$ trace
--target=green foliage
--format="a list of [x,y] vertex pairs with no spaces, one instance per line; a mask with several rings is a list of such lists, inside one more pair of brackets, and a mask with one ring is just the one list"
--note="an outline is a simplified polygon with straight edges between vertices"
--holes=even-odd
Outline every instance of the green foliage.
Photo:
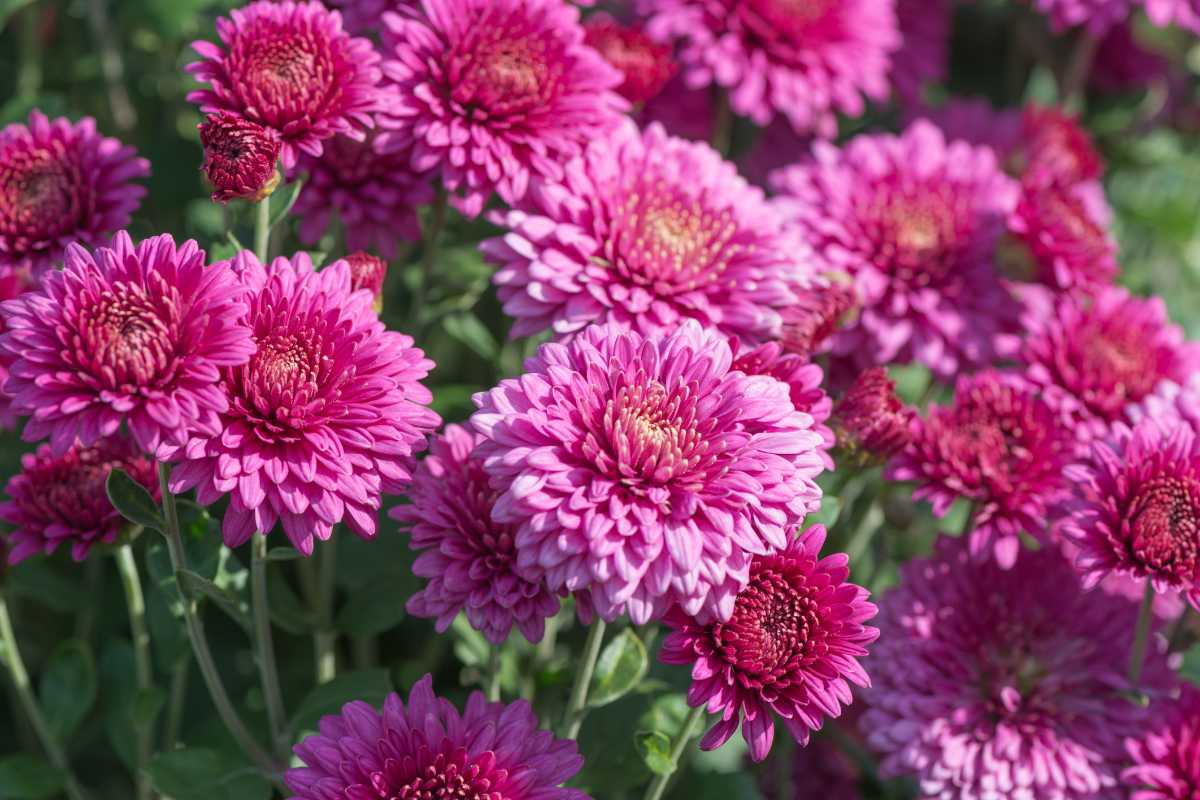
[[4,800],[41,800],[55,796],[61,792],[63,785],[63,777],[60,771],[44,761],[41,757],[28,754],[17,754],[0,758],[0,797]]
[[191,748],[158,754],[148,768],[154,787],[160,792],[177,800],[265,800],[272,796],[270,785],[256,769],[228,754],[215,750]]

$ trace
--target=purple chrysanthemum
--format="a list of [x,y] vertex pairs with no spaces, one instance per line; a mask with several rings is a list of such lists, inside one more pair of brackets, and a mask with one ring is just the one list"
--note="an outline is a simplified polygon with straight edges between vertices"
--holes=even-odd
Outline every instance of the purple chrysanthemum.
[[544,580],[551,591],[589,591],[597,613],[609,621],[625,611],[640,625],[677,604],[694,617],[728,619],[738,592],[748,583],[751,558],[784,548],[793,529],[819,504],[820,492],[813,479],[822,470],[820,435],[814,431],[812,417],[793,408],[788,386],[769,376],[749,376],[732,368],[733,355],[725,340],[690,320],[671,335],[654,339],[608,326],[590,326],[566,344],[546,343],[526,365],[527,373],[476,397],[475,427],[488,439],[478,447],[494,486],[503,491],[494,508],[493,519],[516,526],[518,566],[529,580]]
[[1190,425],[1194,431],[1200,433],[1200,373],[1192,372],[1186,382],[1181,384],[1173,381],[1161,381],[1153,393],[1145,397],[1141,402],[1125,407],[1125,415],[1131,423],[1136,424],[1147,418],[1152,419],[1163,425],[1172,425],[1178,423]]
[[[34,286],[34,282],[25,270],[0,267],[0,304],[17,297]],[[0,355],[0,429],[10,430],[16,427],[19,418],[12,408],[11,399],[3,389],[9,374],[6,359]],[[2,314],[0,314],[0,334],[3,334],[7,327]]]
[[[949,800],[1119,800],[1118,777],[1124,762],[1123,737],[1140,729],[1149,711],[1124,695],[1138,606],[1125,599],[1083,589],[1073,569],[1055,549],[1021,550],[1012,569],[971,558],[964,540],[942,536],[932,558],[912,561],[901,568],[901,583],[880,600],[880,637],[865,665],[875,685],[862,696],[868,707],[860,726],[870,746],[882,755],[882,776],[915,775],[922,797]],[[1141,689],[1159,697],[1172,678],[1163,654],[1151,646],[1142,674]]]
[[821,729],[825,717],[837,717],[853,699],[850,685],[869,686],[871,680],[858,662],[880,632],[864,624],[877,614],[866,589],[847,582],[849,571],[847,555],[819,556],[827,534],[823,526],[814,526],[790,541],[782,552],[756,557],[751,564],[749,584],[738,594],[729,620],[701,623],[675,608],[664,620],[674,631],[664,640],[659,659],[667,664],[692,665],[688,703],[722,717],[702,738],[700,748],[710,750],[722,746],[740,726],[753,760],[762,761],[771,749],[776,714],[796,741],[807,745],[811,731]]
[[1052,180],[1033,178],[1023,182],[1020,198],[1008,221],[1008,228],[1019,250],[1010,254],[1027,263],[1018,266],[1019,277],[1031,278],[1057,289],[1086,291],[1111,283],[1119,269],[1116,259],[1117,245],[1109,230],[1110,212],[1102,194],[1091,190],[1089,183],[1068,185]]
[[437,620],[437,630],[444,633],[458,613],[465,610],[469,623],[495,645],[503,644],[515,624],[526,639],[534,643],[542,639],[546,620],[559,610],[559,600],[541,584],[524,579],[517,571],[516,528],[509,524],[493,522],[491,513],[500,492],[491,487],[481,459],[473,453],[481,438],[468,428],[449,424],[442,436],[434,438],[428,455],[419,465],[408,493],[412,503],[392,509],[391,516],[411,528],[410,547],[422,553],[413,566],[415,574],[429,580],[425,587],[407,602],[409,613]]
[[94,254],[77,245],[68,246],[64,270],[46,272],[38,288],[0,305],[7,329],[0,339],[0,348],[11,372],[4,386],[16,413],[30,417],[22,433],[28,442],[48,437],[54,454],[62,455],[79,439],[84,447],[115,433],[124,421],[141,450],[154,455],[161,445],[180,443],[191,426],[211,427],[214,413],[226,410],[226,399],[216,384],[219,369],[243,365],[255,349],[248,328],[239,321],[245,309],[244,290],[229,268],[206,265],[206,254],[191,240],[177,247],[171,235],[159,235],[135,245],[126,232],[117,233],[111,248],[99,247]]
[[785,115],[797,132],[832,136],[836,131],[836,112],[856,118],[865,110],[864,96],[881,102],[889,96],[891,55],[900,44],[894,0],[813,0],[799,4],[791,0],[640,0],[639,7],[647,17],[647,32],[662,41],[678,41],[682,44],[679,55],[686,83],[694,89],[714,85],[728,89],[730,106],[737,113],[765,126],[778,113]]
[[603,12],[591,15],[585,24],[587,44],[597,50],[612,66],[621,71],[624,79],[617,91],[632,103],[644,103],[659,94],[677,70],[670,47],[654,41],[637,25],[624,25]]
[[857,321],[835,334],[833,352],[862,367],[917,360],[944,378],[993,361],[1017,312],[996,272],[993,260],[997,240],[1016,199],[1016,185],[998,169],[992,150],[959,142],[947,143],[938,129],[926,121],[917,121],[902,135],[865,135],[854,138],[842,149],[818,141],[813,160],[777,172],[773,181],[783,194],[776,204],[830,268],[851,274],[862,308]]
[[383,26],[383,15],[388,12],[397,12],[417,5],[417,0],[323,0],[327,5],[341,13],[345,29],[353,34],[360,35],[380,31]]
[[630,122],[613,135],[590,146],[582,158],[567,164],[564,181],[542,183],[526,205],[497,217],[510,232],[483,245],[483,252],[500,266],[493,279],[506,312],[517,319],[510,335],[523,336],[551,328],[559,335],[572,334],[590,324],[611,322],[649,334],[668,331],[689,318],[754,344],[781,334],[781,310],[797,302],[796,290],[807,278],[810,267],[785,233],[781,218],[767,203],[760,189],[751,186],[708,145],[670,137],[655,123],[641,133]]
[[494,190],[510,205],[522,199],[533,179],[562,180],[562,164],[580,153],[589,140],[608,134],[628,105],[614,90],[623,82],[622,74],[585,43],[577,8],[560,0],[422,0],[419,13],[386,15],[384,73],[396,94],[379,120],[388,133],[380,141],[389,148],[412,152],[412,167],[421,173],[435,168],[463,213],[476,216]]
[[1130,800],[1193,800],[1200,795],[1200,689],[1184,684],[1180,697],[1164,709],[1162,714],[1145,734],[1127,739],[1126,748],[1134,764],[1121,773],[1122,782],[1131,791]]
[[799,299],[796,305],[783,311],[783,332],[780,340],[787,351],[809,358],[828,349],[829,340],[848,319],[857,304],[857,296],[852,286],[839,282],[833,282],[822,279],[806,290],[799,293]]
[[402,492],[411,478],[412,454],[424,447],[426,436],[440,421],[427,406],[432,396],[420,382],[433,365],[406,335],[387,331],[374,312],[370,292],[352,290],[349,265],[341,260],[316,273],[307,254],[277,259],[267,268],[245,251],[236,260],[249,307],[239,320],[252,331],[257,350],[247,364],[224,369],[212,382],[228,404],[216,432],[194,431],[186,443],[165,455],[177,463],[171,474],[171,490],[179,493],[196,487],[198,502],[209,506],[226,493],[231,498],[221,526],[226,544],[238,547],[256,532],[266,535],[279,522],[292,544],[304,555],[311,555],[315,538],[326,540],[339,521],[364,538],[374,537],[381,494]]
[[136,151],[111,138],[105,138],[97,131],[94,119],[85,118],[74,124],[62,117],[52,121],[35,109],[26,124],[13,123],[0,130],[0,269],[18,269],[38,273],[62,259],[66,246],[74,242],[93,247],[108,242],[110,235],[127,225],[146,190],[133,182],[150,174],[149,162],[136,156]]
[[300,152],[320,157],[323,141],[339,134],[360,140],[373,124],[373,114],[382,104],[380,57],[368,39],[352,37],[342,29],[341,17],[314,0],[258,0],[217,20],[217,34],[227,49],[203,40],[192,43],[201,60],[189,65],[186,70],[208,87],[188,94],[188,101],[199,103],[205,113],[225,112],[241,116],[279,132],[282,139],[281,159],[285,170],[294,167]]
[[214,189],[212,196],[214,202],[227,203],[230,199],[239,198],[257,202],[269,196],[279,184],[280,176],[276,168],[281,148],[280,138],[277,131],[236,115],[221,113],[211,116],[199,126],[199,135],[205,154],[201,169]]
[[953,11],[953,0],[896,0],[896,10],[902,46],[893,54],[891,79],[897,95],[907,109],[916,109],[925,107],[923,91],[928,84],[941,82],[945,78],[949,59],[949,44]]
[[1089,76],[1089,86],[1106,92],[1136,91],[1153,84],[1169,81],[1171,65],[1166,57],[1142,44],[1131,21],[1113,27],[1101,40],[1097,48],[1092,70]]
[[584,765],[575,741],[556,739],[553,733],[538,728],[538,719],[524,699],[510,704],[487,702],[481,692],[472,693],[463,713],[433,692],[431,677],[427,675],[413,686],[406,705],[396,693],[388,696],[380,712],[361,700],[346,704],[339,715],[322,718],[319,731],[296,746],[293,752],[307,766],[287,770],[286,783],[293,794],[290,800],[450,800],[591,800],[583,791],[559,787]]

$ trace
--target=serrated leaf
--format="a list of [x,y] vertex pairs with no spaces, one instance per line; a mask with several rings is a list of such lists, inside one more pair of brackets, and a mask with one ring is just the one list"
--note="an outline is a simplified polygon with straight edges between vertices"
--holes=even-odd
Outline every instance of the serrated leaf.
[[39,696],[46,722],[59,741],[67,741],[92,708],[97,696],[97,677],[94,659],[87,644],[80,640],[68,640],[59,645],[52,654],[44,670],[39,686]]
[[500,350],[500,346],[495,337],[477,317],[467,311],[449,315],[443,319],[442,326],[449,335],[469,348],[485,360],[491,361],[496,358]]
[[13,800],[40,800],[51,797],[61,792],[64,782],[61,772],[39,757],[29,754],[17,754],[0,758],[0,797]]
[[588,693],[588,705],[594,708],[603,706],[613,702],[633,690],[646,674],[649,664],[646,648],[632,628],[625,628],[604,648],[597,662]]
[[111,503],[122,516],[134,523],[160,532],[165,530],[165,524],[160,513],[158,505],[145,487],[135,481],[125,472],[118,468],[113,468],[106,479],[106,492]]
[[248,606],[244,601],[232,592],[222,588],[215,583],[199,575],[188,570],[181,570],[177,576],[183,587],[185,592],[195,595],[200,595],[211,600],[225,613],[248,632],[252,631],[253,627]]
[[327,683],[314,688],[299,706],[293,718],[291,728],[296,734],[315,729],[323,716],[339,713],[343,705],[354,700],[361,700],[378,708],[393,689],[388,671],[383,669],[375,669],[343,673]]
[[161,753],[156,756],[146,770],[159,793],[180,800],[267,800],[272,794],[270,784],[256,769],[223,752],[197,748]]
[[635,743],[638,751],[646,765],[654,774],[668,775],[674,772],[675,766],[670,756],[671,740],[664,734],[658,731],[638,731],[635,735]]

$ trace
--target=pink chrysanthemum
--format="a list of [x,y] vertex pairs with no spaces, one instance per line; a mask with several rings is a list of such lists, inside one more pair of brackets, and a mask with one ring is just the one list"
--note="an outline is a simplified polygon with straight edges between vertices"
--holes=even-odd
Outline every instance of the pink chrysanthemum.
[[945,78],[949,59],[949,44],[953,11],[953,0],[896,0],[896,10],[902,44],[893,56],[891,78],[897,95],[907,109],[924,108],[923,90],[928,84],[941,82]]
[[1022,135],[1021,112],[1015,108],[996,109],[985,99],[969,97],[955,97],[936,109],[927,110],[921,109],[921,114],[939,127],[947,140],[966,142],[991,147],[1003,164],[1013,150],[1019,145]]
[[1122,771],[1121,780],[1131,793],[1130,800],[1193,800],[1200,795],[1200,689],[1184,684],[1180,699],[1168,705],[1146,734],[1126,740],[1126,748],[1134,765]]
[[378,310],[383,287],[387,274],[388,264],[385,260],[364,252],[359,251],[346,256],[345,260],[349,266],[352,290],[367,289],[376,301],[376,309]]
[[897,395],[894,384],[883,367],[871,367],[859,374],[838,402],[833,412],[832,424],[839,448],[850,457],[885,459],[905,448],[912,438],[913,410],[905,406]]
[[140,449],[155,455],[160,445],[180,443],[191,426],[211,427],[214,413],[226,410],[226,398],[216,385],[218,370],[243,364],[255,350],[248,327],[238,321],[245,309],[244,291],[233,272],[221,266],[206,266],[206,254],[191,240],[177,247],[171,235],[160,235],[134,244],[126,232],[117,233],[110,248],[98,248],[94,255],[76,244],[67,248],[65,269],[44,274],[39,288],[0,305],[7,329],[0,339],[0,350],[10,372],[4,388],[16,413],[30,417],[22,433],[28,442],[49,437],[54,454],[61,455],[79,439],[84,447],[115,433],[124,421]]
[[122,528],[129,524],[112,505],[106,493],[106,482],[111,469],[120,468],[154,495],[159,494],[156,468],[127,440],[114,437],[100,440],[90,447],[73,446],[63,455],[55,456],[47,444],[22,457],[22,471],[9,480],[6,489],[9,499],[0,504],[0,519],[14,527],[8,538],[8,563],[16,564],[38,553],[52,554],[60,545],[69,545],[74,561],[83,561],[94,544],[114,542]]
[[361,140],[374,123],[373,114],[382,104],[380,57],[368,39],[352,37],[342,29],[341,17],[314,0],[258,0],[217,21],[217,34],[227,49],[203,40],[192,43],[201,60],[188,65],[187,71],[209,87],[189,93],[187,100],[198,103],[206,114],[222,111],[241,116],[279,132],[282,139],[281,160],[286,171],[294,167],[300,152],[319,157],[323,151],[322,141],[339,134]]
[[434,438],[428,455],[416,470],[409,494],[412,503],[393,509],[390,516],[411,527],[410,547],[422,553],[413,566],[415,574],[428,580],[427,585],[407,602],[408,611],[417,616],[437,619],[437,631],[444,632],[460,612],[465,610],[469,623],[495,645],[503,644],[515,624],[526,639],[534,643],[542,639],[546,619],[559,611],[559,600],[541,584],[523,579],[516,569],[516,527],[492,521],[492,509],[501,492],[491,487],[481,459],[472,453],[482,438],[467,428],[449,424],[442,436]]
[[621,71],[624,79],[617,91],[631,103],[643,103],[658,95],[677,70],[670,47],[654,41],[638,25],[623,25],[607,14],[597,13],[588,18],[585,27],[587,44],[597,50],[609,64]]
[[412,167],[421,172],[436,169],[462,212],[477,216],[494,190],[509,205],[521,201],[533,179],[562,180],[564,163],[581,152],[588,141],[604,136],[617,124],[628,103],[615,92],[624,77],[585,42],[577,8],[560,0],[421,0],[422,13],[386,16],[384,72],[396,93],[379,122],[388,132],[380,141],[388,148],[412,152]]
[[[0,303],[13,299],[32,288],[34,283],[26,271],[12,268],[0,267]],[[19,418],[12,408],[11,399],[2,389],[9,376],[6,359],[0,356],[0,429],[9,430],[15,428]],[[2,314],[0,314],[0,335],[8,328]]]
[[417,5],[417,0],[324,0],[325,4],[341,13],[345,29],[354,34],[365,34],[380,31],[383,27],[383,15],[388,12],[397,12]]
[[[1124,762],[1123,737],[1141,728],[1148,710],[1127,698],[1127,670],[1137,614],[1136,604],[1098,592],[1085,592],[1072,568],[1054,548],[1021,551],[1013,568],[1005,571],[995,562],[972,559],[962,539],[941,537],[934,556],[903,565],[900,583],[880,601],[880,637],[865,665],[875,685],[862,696],[868,707],[860,726],[871,747],[882,754],[881,773],[884,777],[915,775],[922,797],[961,800],[1117,800],[1123,796],[1116,783]],[[1163,654],[1151,646],[1142,674],[1141,689],[1159,697],[1172,679]]]
[[235,265],[247,290],[249,308],[240,321],[251,328],[258,350],[246,364],[222,370],[215,387],[228,401],[217,432],[195,431],[186,444],[166,454],[169,460],[178,462],[171,474],[172,492],[197,488],[197,501],[209,506],[226,493],[231,498],[221,526],[226,544],[238,547],[256,532],[266,535],[280,522],[287,537],[302,554],[311,555],[315,538],[326,540],[340,521],[361,537],[374,537],[381,493],[400,493],[411,479],[412,455],[424,447],[426,436],[440,421],[427,406],[432,396],[420,382],[433,365],[406,335],[387,331],[374,313],[369,292],[351,290],[349,266],[341,260],[316,273],[307,254],[277,259],[267,268],[245,251]]
[[687,84],[694,89],[714,85],[727,89],[732,110],[764,126],[778,113],[785,115],[798,133],[814,132],[827,138],[836,132],[836,112],[856,117],[865,111],[864,97],[883,102],[890,92],[891,53],[900,45],[894,0],[814,0],[799,5],[791,0],[640,0],[639,7],[647,17],[647,32],[661,41],[681,41],[679,56]]
[[1048,511],[1063,495],[1062,470],[1073,453],[1074,441],[1071,433],[1060,426],[1056,413],[1024,382],[989,370],[958,379],[953,406],[931,408],[926,418],[915,423],[911,442],[888,467],[888,478],[918,483],[913,499],[931,501],[935,517],[943,517],[955,501],[963,498],[973,504],[972,529],[969,538],[971,554],[977,557],[994,557],[1003,569],[1011,568],[1016,561],[1022,531],[1041,540],[1045,534]]
[[1093,36],[1103,35],[1109,28],[1126,21],[1136,0],[1032,0],[1036,8],[1048,17],[1053,28],[1059,32],[1077,26],[1086,26],[1089,34]]
[[1077,117],[1058,108],[1029,105],[1023,110],[1020,146],[1007,156],[1014,173],[1024,176],[1062,182],[1067,185],[1098,180],[1104,172],[1103,159]]
[[214,202],[227,203],[230,199],[240,198],[258,202],[269,196],[279,184],[280,176],[276,168],[282,143],[277,131],[232,114],[220,113],[211,116],[199,126],[199,134],[205,155],[201,168],[214,190],[212,197]]
[[676,75],[657,96],[648,101],[636,118],[643,127],[655,122],[660,123],[669,134],[690,140],[708,142],[712,140],[716,107],[711,92],[705,89],[689,89],[682,76]]
[[422,175],[412,171],[407,153],[382,153],[372,140],[361,142],[340,135],[325,144],[321,157],[304,156],[299,160],[296,171],[308,174],[293,211],[299,221],[298,233],[302,243],[309,246],[317,244],[330,228],[335,218],[342,224],[347,247],[351,249],[375,249],[389,259],[398,257],[400,241],[417,242],[422,238],[418,209],[432,202],[435,196],[429,175]]
[[1148,17],[1156,25],[1160,26],[1177,25],[1195,33],[1200,33],[1200,0],[1142,0]]
[[494,508],[493,519],[516,526],[518,567],[528,580],[544,580],[551,591],[589,591],[597,613],[609,621],[626,610],[639,625],[679,604],[690,615],[727,620],[736,596],[748,581],[751,557],[785,548],[790,532],[819,505],[820,491],[813,480],[822,468],[820,435],[814,431],[812,417],[793,408],[787,385],[769,376],[748,376],[732,368],[733,355],[726,341],[690,320],[672,335],[651,339],[609,326],[591,326],[566,344],[546,343],[526,365],[527,373],[475,398],[480,408],[471,421],[488,440],[478,446],[494,486],[503,491]]
[[731,351],[736,355],[732,368],[750,375],[767,375],[783,382],[788,386],[792,403],[796,410],[809,414],[813,419],[813,430],[821,436],[822,441],[820,453],[825,469],[832,471],[834,464],[828,451],[836,444],[833,432],[826,423],[832,413],[832,401],[822,388],[824,375],[820,366],[809,361],[807,357],[785,351],[779,342],[770,342],[752,349],[742,348],[735,338],[730,340]]
[[552,328],[557,335],[572,334],[594,322],[611,322],[649,334],[667,331],[689,318],[754,344],[781,333],[781,310],[798,301],[794,290],[806,280],[809,267],[785,233],[782,222],[758,189],[749,185],[710,146],[669,137],[658,124],[639,133],[631,122],[618,133],[589,147],[582,159],[568,163],[564,183],[543,183],[524,207],[497,216],[510,233],[482,244],[483,253],[500,266],[493,279],[506,312],[517,319],[510,333],[516,338]]
[[1088,290],[1111,283],[1119,269],[1116,259],[1117,244],[1109,232],[1110,212],[1101,195],[1087,190],[1087,184],[1066,185],[1057,181],[1034,178],[1023,182],[1021,196],[1008,221],[1008,227],[1019,250],[1011,253],[1016,259],[1030,263],[1017,265],[1018,272],[1028,271],[1033,274],[1017,276],[1034,279],[1051,287],[1066,290]]
[[835,335],[832,352],[862,367],[917,360],[944,378],[995,359],[1016,309],[993,266],[995,247],[1016,197],[1016,185],[1000,172],[990,149],[946,142],[938,129],[926,121],[917,121],[902,135],[859,135],[842,149],[818,141],[813,160],[777,172],[773,182],[784,194],[775,202],[804,238],[831,267],[850,274],[863,308],[856,322]]
[[821,729],[825,717],[837,717],[853,699],[850,684],[867,687],[871,681],[856,659],[867,656],[867,646],[877,638],[878,630],[863,624],[877,614],[866,589],[849,582],[848,556],[841,554],[819,556],[827,534],[823,526],[814,526],[790,541],[781,553],[756,557],[751,564],[749,583],[737,596],[730,619],[704,624],[675,609],[663,620],[674,630],[664,641],[659,657],[664,663],[693,666],[687,703],[722,717],[702,738],[700,748],[708,751],[722,746],[740,726],[753,760],[763,761],[772,747],[775,714],[799,743],[807,744],[811,731]]
[[35,109],[26,124],[13,123],[0,130],[0,269],[28,270],[38,273],[62,259],[65,248],[73,242],[91,246],[107,243],[113,232],[127,225],[147,190],[132,182],[150,174],[149,162],[136,156],[136,150],[98,133],[94,119],[86,118],[74,124],[62,117],[52,121]]
[[524,699],[510,704],[487,702],[481,692],[472,693],[463,713],[433,692],[431,677],[427,675],[413,686],[406,705],[396,693],[388,696],[380,712],[361,700],[344,705],[340,715],[323,717],[319,733],[308,737],[293,749],[304,767],[288,769],[285,778],[294,800],[393,800],[428,800],[457,798],[480,800],[591,800],[583,791],[559,787],[584,765],[575,741],[556,739],[553,733],[541,729],[531,707]]
[[1190,425],[1195,432],[1200,433],[1200,373],[1193,372],[1185,383],[1180,384],[1173,381],[1164,381],[1158,384],[1154,392],[1146,397],[1139,403],[1125,407],[1125,415],[1132,424],[1136,424],[1147,418],[1155,420],[1161,425],[1172,425],[1179,423]]

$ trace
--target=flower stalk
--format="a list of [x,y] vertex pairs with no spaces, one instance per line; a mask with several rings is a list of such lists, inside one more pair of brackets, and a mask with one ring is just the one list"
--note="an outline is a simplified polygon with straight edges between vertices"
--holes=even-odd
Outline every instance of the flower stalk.
[[286,732],[287,718],[279,679],[271,626],[266,574],[267,564],[267,537],[263,535],[254,535],[252,545],[251,584],[253,618],[259,671],[266,704],[273,748],[276,757],[282,760],[286,758]]
[[602,644],[606,627],[605,621],[597,616],[591,624],[586,642],[582,661],[574,682],[562,725],[564,738],[573,739],[577,737],[587,712],[587,694]]
[[[130,625],[135,662],[135,673],[139,691],[145,693],[153,688],[153,666],[150,648],[150,637],[146,619],[146,607],[138,567],[130,544],[126,542],[120,545],[114,553],[125,596]],[[150,800],[152,796],[152,785],[146,769],[153,755],[153,725],[139,725],[135,731],[135,749],[136,791],[138,800]]]
[[672,777],[677,772],[686,747],[697,733],[704,714],[704,705],[690,709],[689,714],[685,720],[678,736],[672,745],[669,755],[669,771],[657,774],[649,786],[644,796],[645,800],[661,800]]
[[1134,638],[1131,650],[1128,676],[1131,688],[1136,690],[1140,681],[1153,619],[1153,608],[1155,593],[1152,583],[1148,578],[1136,625]]

